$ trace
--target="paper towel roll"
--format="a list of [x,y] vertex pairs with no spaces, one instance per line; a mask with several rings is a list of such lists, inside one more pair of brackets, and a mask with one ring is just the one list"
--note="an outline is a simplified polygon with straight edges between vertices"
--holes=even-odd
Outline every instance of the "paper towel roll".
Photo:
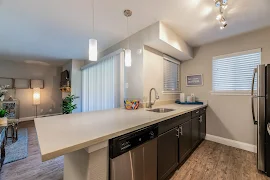
[[186,98],[185,93],[180,93],[180,101],[181,103],[185,103],[186,102]]

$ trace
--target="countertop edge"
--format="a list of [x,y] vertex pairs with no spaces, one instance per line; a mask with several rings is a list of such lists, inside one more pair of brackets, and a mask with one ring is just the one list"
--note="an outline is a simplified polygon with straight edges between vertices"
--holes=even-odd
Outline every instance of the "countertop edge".
[[[68,147],[56,150],[57,151],[46,153],[42,153],[42,151],[40,147],[41,154],[41,158],[43,162],[60,156],[91,146],[108,140],[131,132],[151,125],[159,123],[168,119],[170,119],[183,114],[191,112],[195,110],[203,108],[208,106],[208,104],[203,104],[205,105],[201,105],[198,107],[180,112],[181,113],[176,113],[172,115],[163,118],[159,118],[154,120],[153,121],[142,124],[120,131],[109,134],[101,137],[84,142],[77,144],[73,146]],[[37,133],[37,137],[39,138],[38,131]],[[35,126],[37,125],[35,120]]]

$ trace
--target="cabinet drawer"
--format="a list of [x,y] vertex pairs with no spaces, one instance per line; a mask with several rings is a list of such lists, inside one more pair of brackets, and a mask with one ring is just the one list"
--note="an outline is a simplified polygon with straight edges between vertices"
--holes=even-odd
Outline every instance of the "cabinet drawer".
[[198,109],[196,110],[191,112],[191,117],[194,118],[199,116],[200,114],[200,109]]
[[187,113],[185,114],[184,114],[180,116],[175,117],[171,119],[169,119],[160,123],[159,122],[158,129],[158,133],[159,135],[172,129],[173,128],[174,128],[179,125],[191,119],[191,113]]

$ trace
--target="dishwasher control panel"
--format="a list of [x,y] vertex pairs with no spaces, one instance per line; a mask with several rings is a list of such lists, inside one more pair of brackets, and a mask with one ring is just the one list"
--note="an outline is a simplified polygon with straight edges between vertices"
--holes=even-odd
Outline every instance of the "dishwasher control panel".
[[110,152],[110,158],[114,158],[136,147],[148,141],[157,137],[158,133],[158,129],[157,125],[153,125],[130,133],[110,140],[109,142]]

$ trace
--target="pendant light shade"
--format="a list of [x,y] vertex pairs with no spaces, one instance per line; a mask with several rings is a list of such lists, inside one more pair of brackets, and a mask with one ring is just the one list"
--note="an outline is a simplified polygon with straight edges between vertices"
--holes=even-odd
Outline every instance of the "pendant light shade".
[[95,39],[89,39],[89,60],[92,61],[97,61],[97,40]]
[[131,50],[130,49],[126,49],[125,52],[125,66],[127,67],[131,67],[131,61],[132,63],[131,54]]
[[129,29],[128,18],[132,15],[132,11],[127,9],[127,10],[124,11],[124,15],[126,16],[127,20],[127,31],[128,39],[127,37],[128,42],[128,46],[126,50],[125,51],[125,66],[127,67],[131,67],[132,60],[131,55],[131,50],[129,48]]
[[[95,39],[89,39],[89,60],[92,61],[97,61],[97,40]],[[92,0],[92,14],[93,12],[92,16],[93,20],[92,19],[93,35],[94,33],[95,25],[94,21],[95,17],[94,14],[95,16],[94,9],[95,11],[94,6],[94,0]]]

